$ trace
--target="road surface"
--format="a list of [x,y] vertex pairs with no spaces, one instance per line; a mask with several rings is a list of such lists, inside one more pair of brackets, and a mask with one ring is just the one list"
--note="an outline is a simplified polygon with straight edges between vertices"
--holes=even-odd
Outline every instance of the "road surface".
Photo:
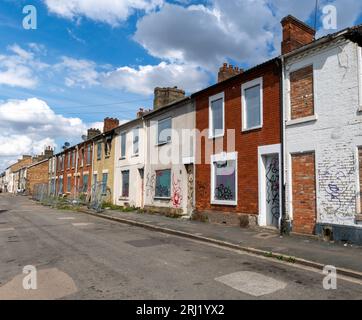
[[[356,282],[338,279],[336,290],[324,290],[323,285],[324,274],[271,260],[217,247],[178,237],[159,233],[110,221],[76,212],[55,210],[30,201],[27,197],[0,194],[0,299],[212,299],[362,299],[362,285]],[[36,270],[36,289],[24,290],[24,284],[34,285],[33,273],[27,274],[23,273],[24,268],[29,271]]]

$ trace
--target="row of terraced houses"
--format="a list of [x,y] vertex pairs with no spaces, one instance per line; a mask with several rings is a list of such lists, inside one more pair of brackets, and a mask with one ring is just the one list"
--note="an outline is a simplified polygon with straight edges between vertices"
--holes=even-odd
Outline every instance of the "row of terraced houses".
[[[356,26],[316,39],[315,30],[292,16],[287,16],[282,21],[283,37],[280,56],[246,70],[224,64],[220,69],[217,83],[189,96],[176,87],[155,89],[153,110],[140,109],[134,120],[120,125],[117,119],[105,118],[103,132],[91,128],[86,138],[80,143],[48,158],[46,182],[49,186],[49,193],[70,197],[83,192],[90,199],[97,189],[103,200],[117,205],[139,208],[149,211],[247,227],[256,225],[287,230],[299,233],[332,236],[336,240],[345,240],[362,243],[361,189],[362,181],[362,26]],[[7,173],[0,178],[4,185]]]

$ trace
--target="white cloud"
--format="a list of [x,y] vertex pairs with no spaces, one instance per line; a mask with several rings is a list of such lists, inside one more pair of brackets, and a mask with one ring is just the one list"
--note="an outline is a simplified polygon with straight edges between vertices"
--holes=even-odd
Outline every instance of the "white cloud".
[[95,85],[99,84],[98,79],[98,73],[96,69],[97,67],[96,63],[92,61],[81,59],[76,59],[64,56],[60,59],[63,61],[54,66],[55,70],[59,71],[64,72],[65,76],[65,82],[66,86],[71,87],[78,86],[84,88]]
[[42,62],[35,58],[35,52],[39,52],[41,49],[41,47],[34,44],[29,44],[29,50],[25,50],[18,45],[14,44],[7,48],[11,54],[0,54],[0,85],[5,85],[13,87],[32,88],[36,87],[39,78],[35,75],[49,66],[47,64]]
[[[209,0],[206,5],[195,5],[183,6],[175,4],[165,4],[159,11],[153,12],[141,18],[138,22],[134,39],[140,44],[153,56],[167,61],[198,65],[215,72],[222,62],[229,61],[235,61],[240,64],[254,65],[280,53],[281,31],[280,21],[284,16],[291,14],[304,21],[314,16],[315,0],[294,1],[286,0]],[[327,3],[335,4],[338,10],[339,17],[338,28],[340,29],[348,25],[352,25],[359,15],[362,9],[362,2],[358,0],[323,0],[319,2],[321,8]]]
[[113,26],[115,26],[124,21],[137,10],[148,12],[162,6],[164,0],[88,0],[44,0],[47,6],[49,11],[66,18],[70,19],[84,17],[97,21],[107,23]]
[[46,102],[36,98],[32,98],[25,100],[8,100],[0,105],[0,156],[2,164],[8,163],[11,159],[16,159],[20,157],[24,154],[38,154],[42,152],[45,146],[56,146],[56,140],[61,139],[73,141],[79,141],[82,134],[86,132],[87,126],[80,118],[67,118],[61,115],[57,114],[48,106]]
[[125,90],[133,93],[145,95],[151,95],[155,87],[159,86],[163,87],[172,86],[176,86],[190,92],[203,88],[208,82],[208,74],[193,65],[169,64],[165,62],[161,62],[159,65],[151,66],[153,65],[139,66],[138,68],[124,67],[118,68],[117,70],[102,74],[102,82],[104,85]]

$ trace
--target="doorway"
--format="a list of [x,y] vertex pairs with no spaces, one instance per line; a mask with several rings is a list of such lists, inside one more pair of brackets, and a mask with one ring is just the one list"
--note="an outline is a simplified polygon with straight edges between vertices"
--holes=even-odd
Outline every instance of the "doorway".
[[280,145],[276,145],[274,146],[260,147],[259,151],[259,225],[262,226],[276,228],[280,228],[281,216],[281,193],[280,152]]

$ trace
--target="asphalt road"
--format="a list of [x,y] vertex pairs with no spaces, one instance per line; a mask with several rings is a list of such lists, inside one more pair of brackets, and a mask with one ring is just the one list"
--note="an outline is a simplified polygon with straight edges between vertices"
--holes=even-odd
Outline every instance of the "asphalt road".
[[[362,299],[362,285],[354,282],[338,279],[336,290],[323,290],[323,274],[289,265],[196,242],[190,240],[104,220],[81,213],[66,211],[59,211],[38,205],[25,197],[0,194],[0,299],[213,299]],[[23,268],[30,265],[36,267],[37,275],[36,290],[24,290],[23,285],[24,276]]]

